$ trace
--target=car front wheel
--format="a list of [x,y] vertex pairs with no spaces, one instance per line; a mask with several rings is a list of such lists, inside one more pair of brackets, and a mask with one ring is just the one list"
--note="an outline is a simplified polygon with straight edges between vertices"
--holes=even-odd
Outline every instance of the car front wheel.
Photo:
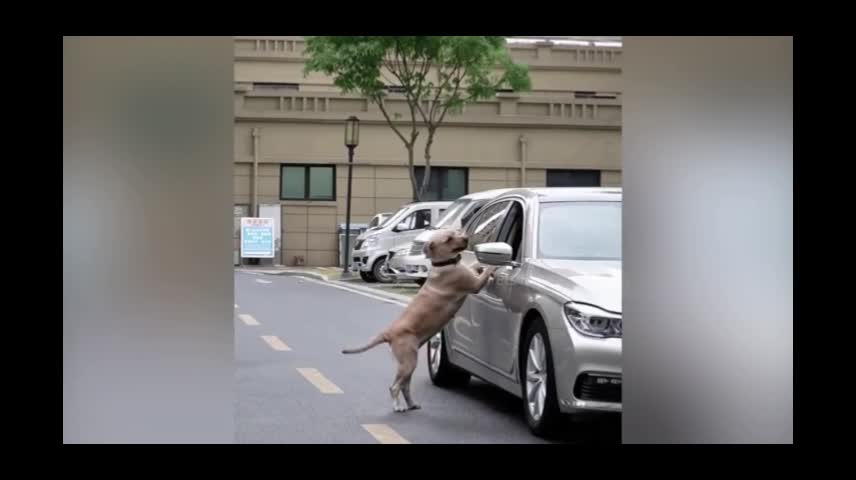
[[524,348],[522,352],[524,356],[521,361],[521,382],[525,417],[530,430],[537,436],[541,437],[550,435],[556,431],[561,420],[561,415],[558,405],[551,351],[547,330],[542,319],[536,318],[527,330],[524,340]]
[[393,277],[387,269],[386,263],[387,259],[386,257],[381,257],[375,261],[372,270],[372,275],[377,282],[384,283],[390,283],[393,281]]

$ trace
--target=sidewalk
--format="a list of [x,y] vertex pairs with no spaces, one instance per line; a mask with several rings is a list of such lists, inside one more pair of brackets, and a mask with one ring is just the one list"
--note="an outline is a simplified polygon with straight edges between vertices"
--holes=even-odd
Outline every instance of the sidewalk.
[[325,281],[337,281],[341,279],[342,273],[342,269],[338,267],[288,267],[284,266],[280,267],[236,266],[234,271],[241,272],[271,275],[296,276],[303,276]]

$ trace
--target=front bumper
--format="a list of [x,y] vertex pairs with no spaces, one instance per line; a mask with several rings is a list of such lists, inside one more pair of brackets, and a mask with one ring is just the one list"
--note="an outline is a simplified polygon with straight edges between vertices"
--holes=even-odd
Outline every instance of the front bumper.
[[361,271],[367,273],[371,271],[375,261],[380,257],[386,254],[385,250],[374,248],[372,249],[364,249],[351,251],[351,270]]
[[427,279],[428,274],[431,266],[430,262],[425,256],[421,255],[405,255],[401,256],[397,255],[393,256],[392,260],[389,266],[393,269],[393,273],[398,280],[410,280]]
[[582,335],[564,320],[564,327],[550,329],[551,342],[557,393],[560,411],[565,413],[606,412],[620,413],[622,409],[621,393],[622,379],[622,338],[596,338]]

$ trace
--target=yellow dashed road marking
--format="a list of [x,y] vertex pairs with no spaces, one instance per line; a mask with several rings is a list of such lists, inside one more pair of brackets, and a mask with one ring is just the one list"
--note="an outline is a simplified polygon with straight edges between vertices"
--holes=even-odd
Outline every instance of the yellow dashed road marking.
[[297,371],[312,384],[322,393],[327,394],[343,394],[342,390],[321,374],[317,369],[311,368],[297,368]]
[[384,424],[363,424],[362,427],[367,431],[381,444],[409,444],[410,442],[405,439],[389,426]]
[[248,314],[239,314],[239,319],[249,326],[255,326],[259,325],[259,322],[250,315]]
[[289,347],[276,336],[260,336],[269,346],[275,350],[280,351],[291,351],[290,347]]

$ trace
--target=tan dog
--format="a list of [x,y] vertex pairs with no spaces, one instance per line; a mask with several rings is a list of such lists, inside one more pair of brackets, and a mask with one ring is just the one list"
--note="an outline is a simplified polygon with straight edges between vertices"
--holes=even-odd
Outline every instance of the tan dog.
[[[417,364],[419,348],[446,325],[460,308],[468,294],[480,291],[497,267],[478,268],[478,272],[460,263],[460,252],[468,247],[468,238],[463,232],[450,230],[439,230],[432,235],[423,248],[426,257],[432,261],[432,267],[426,282],[398,319],[362,348],[342,350],[345,355],[364,352],[382,343],[389,343],[398,364],[398,369],[393,383],[389,390],[392,397],[394,411],[399,412],[422,408],[410,397],[410,381]],[[404,395],[406,406],[401,404],[399,393]]]

